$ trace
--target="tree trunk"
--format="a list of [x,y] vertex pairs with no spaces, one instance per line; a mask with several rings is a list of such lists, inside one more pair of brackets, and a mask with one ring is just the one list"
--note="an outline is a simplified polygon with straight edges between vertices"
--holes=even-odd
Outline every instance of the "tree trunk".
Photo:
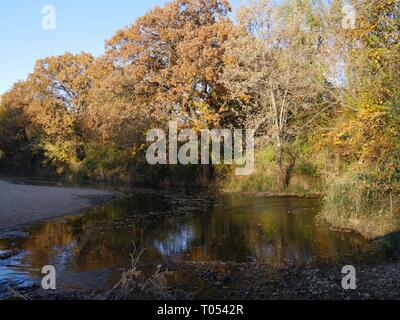
[[293,162],[291,162],[286,168],[284,174],[285,174],[284,181],[284,186],[283,184],[284,189],[288,188],[290,184],[290,180],[291,178],[292,172],[294,168],[295,163]]
[[279,191],[283,191],[285,189],[289,187],[290,183],[291,175],[295,165],[295,159],[289,156],[289,160],[290,162],[286,167],[284,164],[283,155],[283,151],[280,143],[277,143],[276,149],[276,157],[278,172],[278,179],[277,179]]
[[283,153],[280,145],[279,143],[276,147],[276,157],[278,172],[277,182],[279,191],[283,191],[285,187],[285,174],[283,166]]

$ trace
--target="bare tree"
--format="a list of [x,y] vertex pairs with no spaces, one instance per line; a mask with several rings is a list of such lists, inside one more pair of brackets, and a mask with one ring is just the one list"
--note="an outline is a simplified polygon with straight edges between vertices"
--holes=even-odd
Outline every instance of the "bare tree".
[[[243,112],[242,125],[256,129],[257,135],[273,145],[275,150],[278,173],[278,184],[282,189],[288,186],[290,176],[290,172],[294,165],[295,159],[288,150],[291,144],[316,117],[330,106],[330,102],[324,94],[324,88],[327,84],[322,56],[324,41],[324,32],[323,21],[319,19],[318,8],[313,7],[308,1],[304,1],[303,5],[290,1],[280,6],[271,6],[268,0],[253,0],[247,5],[240,8],[238,14],[238,19],[243,29],[243,36],[228,43],[225,59],[226,64],[222,80],[229,89],[231,96],[241,104]],[[286,167],[284,162],[285,154],[287,159]]]

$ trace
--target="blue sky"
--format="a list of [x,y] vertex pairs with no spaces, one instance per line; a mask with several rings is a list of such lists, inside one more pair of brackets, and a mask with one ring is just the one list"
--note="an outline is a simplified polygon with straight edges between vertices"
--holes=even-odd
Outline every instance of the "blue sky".
[[[9,89],[13,83],[19,80],[24,80],[33,69],[35,60],[48,56],[62,54],[67,51],[74,53],[78,53],[82,51],[90,52],[96,56],[104,52],[104,41],[109,38],[119,29],[131,23],[138,17],[145,13],[157,4],[162,5],[168,0],[25,0],[0,0],[0,41],[1,45],[0,56],[0,95]],[[56,18],[57,26],[56,30],[43,30],[42,25],[42,8],[46,5],[53,5],[56,9]],[[236,4],[239,0],[235,0],[231,2]]]

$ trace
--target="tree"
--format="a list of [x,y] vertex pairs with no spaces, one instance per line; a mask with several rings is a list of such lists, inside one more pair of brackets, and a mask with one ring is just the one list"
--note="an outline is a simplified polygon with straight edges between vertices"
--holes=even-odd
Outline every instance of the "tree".
[[[89,73],[94,77],[93,85],[90,96],[89,127],[99,128],[91,131],[91,135],[114,150],[118,154],[117,158],[123,158],[126,164],[144,161],[144,150],[146,143],[146,134],[149,129],[166,127],[170,120],[178,121],[181,127],[200,128],[214,128],[230,122],[232,118],[231,106],[225,99],[226,90],[219,81],[223,65],[224,43],[230,38],[236,36],[237,29],[228,18],[230,7],[227,0],[175,0],[162,7],[157,7],[138,19],[131,25],[117,32],[107,43],[105,55],[96,60]],[[203,167],[207,176],[210,168]]]
[[226,106],[225,102],[222,98],[226,89],[221,84],[218,80],[223,65],[224,43],[229,39],[235,36],[235,28],[227,16],[230,9],[228,1],[222,0],[176,0],[166,4],[164,8],[157,7],[139,19],[131,26],[117,32],[115,36],[107,42],[107,56],[113,63],[116,69],[112,77],[121,80],[114,91],[121,93],[124,101],[131,104],[132,113],[127,116],[135,117],[139,113],[151,114],[159,123],[169,119],[180,118],[187,126],[196,127],[219,126]]
[[32,120],[26,111],[32,100],[29,91],[29,85],[25,82],[18,82],[7,92],[1,97],[0,110],[0,160],[3,165],[2,170],[20,173],[25,173],[34,170],[35,162],[37,162],[41,156],[36,144],[39,139],[38,133],[32,124]]
[[[323,112],[329,109],[334,101],[329,97],[327,89],[329,85],[322,55],[325,38],[325,27],[321,12],[319,7],[315,8],[310,1],[289,1],[279,6],[272,6],[269,1],[252,1],[246,6],[242,6],[238,13],[238,19],[243,29],[248,30],[241,37],[230,39],[226,51],[222,82],[230,90],[231,98],[239,101],[243,109],[243,125],[255,129],[258,135],[274,146],[278,172],[278,183],[281,189],[288,187],[290,172],[294,165],[295,158],[291,155],[290,149],[292,144],[315,119]],[[285,157],[288,164],[285,168]]]
[[60,56],[45,58],[37,61],[34,72],[29,76],[28,81],[29,90],[32,100],[27,109],[34,123],[42,132],[41,146],[45,152],[48,160],[57,166],[61,172],[77,164],[84,156],[84,147],[81,122],[88,107],[88,101],[87,99],[91,84],[87,71],[93,62],[93,57],[89,54],[83,53],[76,55],[68,53]]
[[399,174],[400,158],[399,150],[400,100],[399,88],[400,84],[400,66],[398,58],[400,54],[400,26],[398,22],[400,18],[400,2],[393,0],[376,1],[368,0],[354,2],[358,18],[356,28],[352,30],[345,30],[336,36],[340,38],[338,42],[343,44],[341,50],[346,58],[346,79],[347,85],[343,101],[345,108],[336,126],[327,136],[327,143],[331,149],[333,147],[339,152],[346,164],[364,175],[371,189],[386,191],[399,190],[400,178]]

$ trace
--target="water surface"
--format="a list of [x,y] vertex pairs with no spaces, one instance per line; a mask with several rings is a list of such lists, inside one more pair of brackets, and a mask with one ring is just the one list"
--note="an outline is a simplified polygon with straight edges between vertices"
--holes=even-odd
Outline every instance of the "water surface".
[[[10,259],[0,262],[0,281],[10,280],[25,283],[31,281],[37,282],[42,267],[46,265],[56,266],[58,287],[105,289],[114,285],[125,268],[129,267],[133,241],[139,249],[145,249],[140,265],[144,268],[160,264],[167,260],[182,261],[210,261],[241,262],[254,261],[278,266],[284,264],[301,264],[318,260],[336,261],[345,257],[354,257],[376,250],[373,244],[352,233],[340,233],[331,230],[321,221],[317,217],[321,209],[320,199],[304,199],[292,197],[250,197],[234,194],[226,195],[221,203],[204,211],[191,214],[193,204],[185,206],[183,202],[176,203],[166,196],[151,192],[138,194],[129,198],[89,210],[80,215],[36,224],[26,229],[30,234],[29,238],[21,240],[0,240],[0,251],[13,249],[20,250],[20,254]],[[173,215],[176,210],[180,212],[179,216]]]

